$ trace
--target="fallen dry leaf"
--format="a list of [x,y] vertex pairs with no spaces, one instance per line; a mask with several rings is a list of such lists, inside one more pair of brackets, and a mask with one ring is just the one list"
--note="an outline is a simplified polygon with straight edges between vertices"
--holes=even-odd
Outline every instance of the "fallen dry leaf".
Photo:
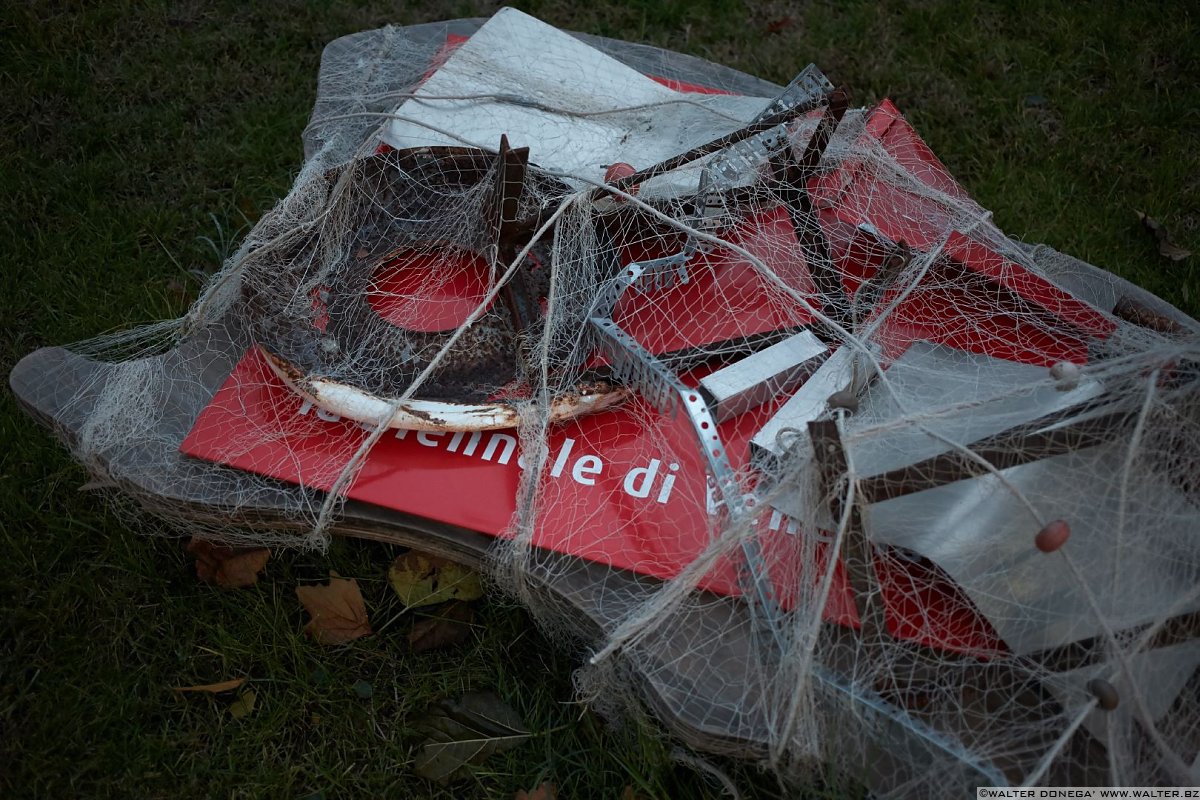
[[255,708],[257,696],[253,690],[248,689],[239,696],[229,707],[230,714],[236,719],[240,720],[251,714]]
[[469,638],[474,617],[473,609],[468,603],[461,601],[453,601],[437,611],[433,616],[417,621],[409,634],[408,639],[412,651],[416,653],[449,647],[461,643]]
[[270,555],[269,550],[265,548],[236,548],[193,537],[187,545],[187,552],[195,556],[197,576],[205,582],[225,588],[244,588],[254,585],[258,579],[258,573],[264,569]]
[[1161,255],[1173,261],[1180,261],[1192,255],[1191,251],[1184,248],[1167,239],[1168,240],[1160,240],[1158,249]]
[[222,682],[202,685],[197,685],[181,687],[175,687],[173,691],[181,693],[205,693],[216,694],[231,691],[240,687],[246,682],[246,678],[243,677]]
[[556,800],[556,785],[550,782],[544,782],[529,792],[522,790],[518,790],[514,796],[514,800]]
[[338,645],[372,633],[364,603],[356,580],[339,578],[336,573],[331,573],[330,584],[301,586],[296,589],[297,596],[311,618],[304,630],[317,642],[324,645]]
[[465,695],[457,701],[443,700],[432,705],[416,726],[426,737],[416,755],[412,770],[419,776],[444,784],[466,776],[471,765],[479,765],[493,754],[517,747],[531,736],[515,711],[492,692],[477,692]]
[[1176,244],[1171,238],[1168,230],[1160,222],[1141,211],[1135,211],[1143,227],[1154,235],[1157,241],[1159,254],[1173,261],[1180,261],[1192,255],[1191,251]]
[[471,601],[482,596],[483,592],[478,574],[466,567],[449,560],[414,551],[410,551],[396,558],[388,572],[388,581],[403,604],[409,608],[432,605],[454,600]]

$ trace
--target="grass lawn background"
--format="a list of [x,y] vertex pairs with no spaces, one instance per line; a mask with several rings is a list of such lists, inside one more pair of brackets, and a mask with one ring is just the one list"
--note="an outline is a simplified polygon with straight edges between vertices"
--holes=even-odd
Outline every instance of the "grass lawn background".
[[[579,658],[540,637],[520,610],[497,602],[482,606],[475,640],[460,651],[412,656],[404,639],[413,621],[390,595],[384,574],[395,552],[385,546],[339,540],[326,555],[276,553],[258,587],[225,593],[198,583],[178,540],[144,535],[167,532],[154,520],[112,513],[94,494],[75,491],[87,475],[3,393],[0,398],[0,788],[1,796],[276,797],[505,797],[550,778],[566,798],[617,797],[631,784],[642,797],[716,796],[720,789],[669,758],[672,744],[635,725],[613,731],[574,702],[570,675]],[[466,3],[216,3],[9,3],[0,9],[0,238],[4,253],[0,363],[5,374],[28,351],[181,314],[242,233],[288,189],[301,161],[300,133],[311,109],[321,48],[337,36],[368,28],[493,13],[495,6]],[[864,105],[890,95],[954,173],[1010,234],[1051,245],[1130,278],[1196,316],[1200,306],[1195,260],[1166,262],[1134,218],[1139,208],[1166,224],[1182,247],[1200,248],[1200,62],[1196,16],[1181,5],[930,2],[918,3],[564,2],[516,3],[558,27],[652,43],[708,58],[782,83],[812,60]],[[413,724],[429,700],[490,687],[514,705],[535,735],[529,744],[488,761],[467,781],[442,790],[412,775]],[[322,649],[302,637],[296,581],[324,577],[331,569],[360,580],[377,633],[342,649]],[[246,675],[259,695],[255,714],[236,722],[222,702],[178,701],[169,688]],[[750,767],[732,766],[741,781],[768,796],[773,784]],[[374,687],[368,699],[352,690],[360,680]]]

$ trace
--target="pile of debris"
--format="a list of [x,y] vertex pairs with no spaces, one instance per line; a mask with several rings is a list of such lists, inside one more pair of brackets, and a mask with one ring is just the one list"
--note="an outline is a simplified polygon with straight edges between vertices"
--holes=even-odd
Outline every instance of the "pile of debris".
[[340,39],[326,48],[303,169],[291,193],[265,216],[182,320],[79,345],[35,351],[13,370],[12,386],[29,411],[59,432],[85,466],[158,514],[227,544],[320,547],[331,533],[399,542],[485,567],[550,630],[583,640],[592,656],[577,678],[583,694],[611,713],[644,707],[696,749],[763,759],[786,781],[801,782],[826,763],[884,796],[956,796],[976,785],[1197,783],[1200,764],[1200,323],[1117,277],[1052,250],[1008,239],[958,184],[891,102],[859,110],[812,65],[782,88],[714,64],[650,47],[561,32],[508,8],[488,20],[381,29]]

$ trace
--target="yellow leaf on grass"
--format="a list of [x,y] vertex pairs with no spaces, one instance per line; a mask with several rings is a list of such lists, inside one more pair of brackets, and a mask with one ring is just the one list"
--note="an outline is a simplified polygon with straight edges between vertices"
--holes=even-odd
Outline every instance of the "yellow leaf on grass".
[[472,570],[449,560],[414,551],[410,551],[396,558],[388,573],[389,582],[403,604],[409,608],[438,604],[453,600],[471,601],[482,596],[483,592],[478,574]]
[[211,684],[187,686],[183,687],[175,687],[172,691],[183,693],[202,693],[217,694],[234,690],[240,687],[247,681],[245,677]]
[[252,713],[255,707],[257,697],[254,691],[248,689],[239,696],[229,707],[230,714],[236,719],[240,720]]
[[298,586],[296,590],[297,596],[311,618],[304,630],[318,643],[326,645],[338,645],[372,633],[361,593],[355,579],[342,579],[332,572],[330,583],[325,585]]

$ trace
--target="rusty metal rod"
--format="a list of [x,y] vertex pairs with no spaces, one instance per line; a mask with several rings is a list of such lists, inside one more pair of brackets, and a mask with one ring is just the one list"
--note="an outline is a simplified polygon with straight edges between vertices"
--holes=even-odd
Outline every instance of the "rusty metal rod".
[[835,521],[847,516],[847,529],[843,532],[840,552],[835,556],[840,558],[846,569],[860,623],[860,634],[866,642],[880,642],[887,632],[885,613],[874,565],[874,551],[865,531],[859,511],[861,500],[856,500],[846,515],[845,498],[848,486],[844,485],[848,470],[848,462],[836,420],[828,419],[808,422],[808,430],[820,470],[821,489],[829,504],[829,509]]

